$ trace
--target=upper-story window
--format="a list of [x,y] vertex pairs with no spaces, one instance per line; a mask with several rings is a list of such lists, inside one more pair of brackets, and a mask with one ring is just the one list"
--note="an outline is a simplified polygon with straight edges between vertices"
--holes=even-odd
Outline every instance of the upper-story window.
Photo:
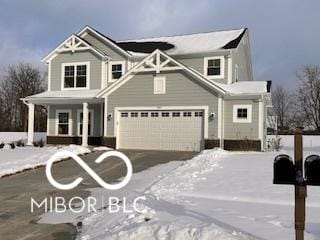
[[89,70],[90,72],[89,66],[90,66],[89,62],[84,62],[80,63],[66,63],[62,64],[62,83],[63,89],[87,89],[89,86]]
[[109,81],[115,81],[120,78],[121,78],[121,77],[124,73],[125,62],[121,61],[116,61],[118,62],[111,62],[110,65],[110,69],[109,73],[110,79]]
[[210,79],[220,78],[224,78],[224,58],[223,56],[220,56],[216,57],[208,57],[204,58],[204,75],[208,77]]

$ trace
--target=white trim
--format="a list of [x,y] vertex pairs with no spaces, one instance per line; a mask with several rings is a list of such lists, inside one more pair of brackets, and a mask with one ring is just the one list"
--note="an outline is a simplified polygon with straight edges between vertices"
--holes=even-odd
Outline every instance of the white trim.
[[261,139],[261,150],[265,149],[264,148],[264,104],[263,100],[260,100],[258,106],[259,104],[259,120],[258,124],[259,128],[258,132],[259,136],[258,134],[260,141]]
[[133,56],[128,52],[118,46],[107,38],[91,27],[90,26],[86,26],[77,34],[82,37],[84,36],[83,34],[88,30],[95,34],[97,36],[101,39],[105,41],[107,43],[114,48],[118,50],[128,57],[129,57]]
[[[72,110],[68,109],[56,109],[56,113],[55,126],[55,135],[58,136],[72,136],[72,127],[73,129],[72,122]],[[59,113],[66,113],[70,114],[68,116],[68,134],[58,134],[58,129],[59,119],[58,117]]]
[[228,77],[227,82],[228,84],[232,84],[233,82],[233,68],[232,64],[233,65],[232,57],[233,56],[229,55],[227,61],[228,67],[227,65],[228,71]]
[[101,102],[100,107],[100,136],[103,136],[104,133],[103,130],[104,117],[103,110],[104,112],[103,105]]
[[[74,62],[62,63],[61,66],[61,90],[77,90],[86,89],[90,89],[90,62],[88,61],[84,62]],[[74,66],[74,74],[75,72],[74,79],[74,84],[76,85],[77,67],[79,65],[86,65],[86,87],[75,87],[65,88],[64,86],[65,68],[67,66]]]
[[[74,34],[73,34],[66,39],[53,50],[43,58],[42,59],[41,61],[43,62],[47,62],[48,63],[54,58],[61,52],[71,51],[71,52],[87,50],[91,50],[101,57],[104,57],[109,58],[108,56],[102,53],[90,45],[82,39],[76,35]],[[80,47],[78,46],[82,44],[86,46],[87,47]],[[76,45],[75,40],[79,41],[79,43],[77,43]],[[66,45],[69,47],[64,47],[64,45]],[[71,44],[69,43],[71,40]]]
[[48,84],[47,82],[48,86],[47,87],[48,91],[51,91],[51,62],[49,62],[48,67]]
[[[157,94],[165,94],[166,92],[166,77],[164,76],[155,76],[154,79],[154,92],[152,93]],[[162,81],[162,87],[163,87],[162,89],[158,89],[158,81]]]
[[107,86],[106,77],[106,62],[102,61],[101,62],[101,88],[103,88]]
[[[233,107],[233,123],[251,123],[252,121],[252,104],[234,104]],[[237,117],[238,109],[240,109],[243,108],[247,109],[247,118],[245,119],[239,118]]]
[[[108,119],[107,120],[108,114],[108,97],[105,97],[104,102],[104,110],[103,114],[104,118],[104,137],[108,136],[107,135],[107,131]],[[114,117],[115,119],[115,116]]]
[[158,110],[169,110],[167,111],[176,110],[202,110],[204,111],[203,120],[204,121],[203,134],[204,139],[208,139],[208,135],[209,115],[209,107],[207,106],[160,106],[156,107],[152,106],[150,107],[144,106],[141,106],[137,107],[115,107],[114,110],[114,134],[116,138],[116,147],[118,148],[120,141],[119,136],[119,126],[120,128],[119,121],[120,111],[127,111],[136,110],[138,111],[143,110],[147,111]]
[[222,98],[220,95],[218,98],[218,137],[220,140],[221,143],[222,135]]
[[[205,76],[209,79],[217,79],[224,78],[225,76],[224,72],[225,64],[225,57],[223,56],[215,56],[211,57],[204,57],[204,76]],[[211,60],[215,60],[218,59],[220,60],[220,75],[207,75],[208,61]]]
[[[93,131],[94,127],[93,129],[94,121],[94,111],[93,109],[89,109],[89,113],[91,114],[90,125],[90,130],[91,134],[89,135],[88,133],[88,136],[94,136]],[[83,111],[83,109],[77,109],[77,136],[83,136],[80,133],[80,115]]]
[[[120,79],[121,79],[121,78],[124,74],[126,71],[125,67],[126,63],[126,61],[109,61],[108,74],[109,72],[108,77],[108,82],[112,82],[111,83],[116,81]],[[113,79],[112,76],[112,65],[119,65],[121,64],[122,66],[121,68],[122,72],[121,77],[117,79]]]
[[50,134],[50,131],[49,127],[50,123],[50,117],[49,119],[50,113],[50,105],[47,105],[47,136],[51,135]]
[[34,135],[34,115],[35,105],[33,103],[29,103],[27,104],[28,108],[28,126],[27,141],[27,145],[31,146],[33,145]]
[[158,49],[146,57],[140,63],[136,65],[129,71],[124,74],[117,82],[117,83],[113,84],[109,87],[101,90],[97,95],[96,97],[100,97],[107,96],[114,92],[115,91],[132,78],[135,74],[135,70],[139,69],[139,68],[157,54],[160,54],[168,59],[179,67],[186,72],[205,84],[207,86],[212,89],[213,89],[219,93],[226,94],[226,91],[222,88],[213,82],[207,79],[202,75],[196,71],[189,68],[174,59]]

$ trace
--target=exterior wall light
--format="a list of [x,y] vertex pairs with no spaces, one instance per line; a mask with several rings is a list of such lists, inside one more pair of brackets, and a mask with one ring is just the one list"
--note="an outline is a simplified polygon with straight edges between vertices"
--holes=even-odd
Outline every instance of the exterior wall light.
[[107,117],[107,118],[109,122],[112,118],[112,113],[109,113]]
[[210,120],[214,120],[215,118],[215,113],[210,113],[209,118]]

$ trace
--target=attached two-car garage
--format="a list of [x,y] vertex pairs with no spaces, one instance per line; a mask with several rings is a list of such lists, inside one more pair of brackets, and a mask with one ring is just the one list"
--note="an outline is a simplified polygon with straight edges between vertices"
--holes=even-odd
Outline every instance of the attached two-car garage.
[[147,149],[168,150],[191,151],[199,151],[203,142],[204,114],[204,110],[126,110],[118,111],[118,148],[127,149]]

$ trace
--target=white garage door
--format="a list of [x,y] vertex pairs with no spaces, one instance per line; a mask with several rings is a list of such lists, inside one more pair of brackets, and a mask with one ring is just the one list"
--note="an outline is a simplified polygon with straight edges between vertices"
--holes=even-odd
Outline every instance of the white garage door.
[[188,110],[186,111],[121,111],[119,118],[119,148],[128,149],[152,149],[169,150],[192,151],[199,151],[203,137],[203,111],[197,110],[192,111]]

